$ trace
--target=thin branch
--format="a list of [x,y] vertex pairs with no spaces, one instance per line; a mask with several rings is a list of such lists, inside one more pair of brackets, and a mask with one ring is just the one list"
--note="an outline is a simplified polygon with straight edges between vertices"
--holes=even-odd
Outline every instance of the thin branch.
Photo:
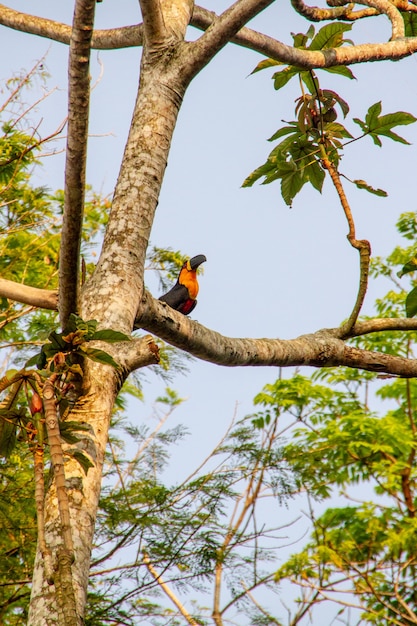
[[30,71],[25,74],[19,81],[19,82],[15,88],[11,93],[4,103],[0,106],[0,113],[6,110],[7,106],[10,104],[23,88],[26,85],[30,84],[31,79],[38,69],[43,64],[45,60],[45,56],[38,60],[35,64]]
[[[400,12],[415,12],[417,7],[403,0],[395,0],[391,2],[384,0],[360,0],[356,3],[349,2],[348,0],[328,0],[327,4],[333,8],[322,8],[315,6],[308,6],[301,0],[290,0],[295,11],[309,20],[315,22],[326,20],[339,20],[352,21],[386,13],[392,24],[392,39],[404,36],[404,23]],[[354,11],[355,4],[363,4],[369,8]]]
[[[294,10],[301,15],[311,21],[317,22],[325,20],[344,19],[348,19],[352,14],[354,6],[354,3],[344,2],[342,6],[338,5],[331,8],[322,8],[314,6],[309,6],[304,3],[303,0],[291,0],[291,4]],[[371,14],[375,15],[377,11],[373,10]]]
[[392,331],[413,331],[417,330],[417,318],[376,318],[357,322],[356,323],[349,333],[349,337],[356,337],[377,332]]
[[267,619],[269,624],[275,624],[281,626],[282,622],[278,620],[262,607],[262,605],[256,600],[254,596],[246,585],[244,581],[241,581],[241,584],[244,589],[247,596],[264,617]]
[[[6,316],[4,320],[0,322],[0,330],[12,322],[28,314],[34,310],[34,307],[26,307],[14,312],[9,312],[13,307],[8,307],[10,308],[2,313]],[[2,348],[6,347],[10,347],[10,343],[9,345],[2,344]]]
[[360,313],[367,291],[368,283],[371,248],[369,241],[356,239],[355,226],[350,206],[342,185],[339,173],[330,160],[327,155],[324,145],[321,144],[323,166],[327,169],[337,192],[347,220],[349,228],[349,232],[347,237],[351,245],[359,251],[360,259],[360,275],[358,293],[354,307],[347,322],[342,325],[342,332],[343,336],[348,336],[356,322]]
[[69,75],[68,133],[66,152],[64,208],[60,252],[59,283],[60,291],[59,309],[61,325],[64,329],[70,314],[78,311],[80,283],[80,271],[79,262],[84,205],[86,160],[87,156],[88,124],[90,85],[89,67],[91,36],[93,31],[95,0],[76,0],[70,43],[68,76]]
[[143,559],[145,564],[148,570],[158,584],[162,590],[173,603],[187,622],[189,624],[192,626],[200,626],[201,622],[197,622],[188,612],[179,599],[165,582],[155,569],[151,563],[148,555],[144,552]]
[[356,0],[356,2],[375,9],[379,12],[385,14],[391,22],[392,30],[392,34],[391,39],[393,40],[405,37],[405,26],[403,18],[400,11],[395,7],[391,0]]

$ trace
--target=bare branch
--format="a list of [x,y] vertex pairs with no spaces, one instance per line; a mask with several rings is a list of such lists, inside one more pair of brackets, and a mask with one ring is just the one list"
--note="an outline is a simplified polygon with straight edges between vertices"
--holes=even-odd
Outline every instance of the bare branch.
[[143,299],[144,311],[135,323],[135,328],[143,328],[155,334],[169,343],[203,360],[226,366],[303,366],[324,367],[345,366],[406,377],[413,377],[417,375],[417,361],[360,349],[346,345],[339,337],[340,329],[328,329],[318,331],[314,334],[304,335],[292,340],[236,338],[226,337],[201,325],[153,298],[146,291]]
[[64,327],[70,314],[77,311],[79,305],[80,275],[79,261],[84,204],[85,178],[87,147],[90,85],[89,66],[90,46],[94,20],[95,0],[76,0],[69,54],[69,94],[68,131],[66,155],[64,209],[60,253],[59,280],[61,297],[59,301],[60,323]]
[[371,246],[368,240],[356,240],[355,225],[350,206],[345,193],[340,177],[339,173],[328,157],[323,142],[320,146],[323,166],[327,169],[337,192],[347,220],[349,228],[347,237],[352,247],[359,251],[360,259],[360,275],[358,292],[355,304],[347,322],[342,326],[344,336],[348,336],[351,330],[358,318],[365,298],[368,286],[369,269],[371,250]]
[[400,12],[393,4],[390,0],[356,0],[356,2],[375,9],[379,12],[387,15],[387,16],[391,22],[392,28],[392,40],[399,38],[403,38],[405,35],[405,26],[404,21]]
[[[344,2],[342,6],[338,5],[333,8],[322,8],[314,6],[309,6],[304,3],[303,0],[291,0],[292,6],[296,12],[305,17],[311,21],[318,22],[323,20],[346,19],[352,14],[354,3],[350,3]],[[377,12],[372,11],[372,15]]]
[[[0,4],[0,24],[16,30],[40,36],[62,43],[69,45],[71,34],[71,26],[48,19],[35,16],[20,12]],[[91,42],[91,47],[95,49],[113,49],[137,46],[142,45],[143,35],[142,36],[143,29],[141,24],[117,28],[94,31]]]
[[[403,0],[395,0],[391,2],[370,2],[358,0],[357,4],[364,4],[369,8],[353,11],[356,3],[352,3],[347,0],[328,0],[327,4],[333,8],[322,8],[315,6],[308,6],[301,0],[292,0],[291,3],[295,11],[311,21],[317,22],[325,20],[333,20],[338,19],[348,21],[352,21],[385,13],[392,22],[396,32],[400,32],[404,27],[403,21],[400,15],[399,11],[407,11],[415,12],[417,7]],[[394,14],[396,10],[395,7],[399,10]]]
[[0,295],[11,300],[37,307],[52,310],[57,310],[58,294],[56,290],[39,289],[11,281],[6,279],[0,278]]
[[392,331],[408,331],[417,330],[417,318],[376,318],[357,322],[349,334],[350,337],[356,337],[377,332]]

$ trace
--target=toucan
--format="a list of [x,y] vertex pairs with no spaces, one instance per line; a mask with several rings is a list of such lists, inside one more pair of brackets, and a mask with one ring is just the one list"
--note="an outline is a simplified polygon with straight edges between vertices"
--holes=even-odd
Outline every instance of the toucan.
[[201,254],[192,258],[188,261],[184,262],[181,269],[176,283],[170,291],[160,297],[159,300],[166,303],[172,308],[186,315],[193,311],[197,303],[196,299],[199,289],[197,278],[197,269],[202,263],[207,261],[206,257]]

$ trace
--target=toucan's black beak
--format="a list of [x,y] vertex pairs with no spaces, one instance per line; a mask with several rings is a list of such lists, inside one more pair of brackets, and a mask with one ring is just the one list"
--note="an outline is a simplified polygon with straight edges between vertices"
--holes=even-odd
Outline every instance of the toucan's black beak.
[[189,261],[191,269],[194,270],[198,268],[202,263],[207,261],[206,257],[205,256],[200,254],[190,259],[190,261]]

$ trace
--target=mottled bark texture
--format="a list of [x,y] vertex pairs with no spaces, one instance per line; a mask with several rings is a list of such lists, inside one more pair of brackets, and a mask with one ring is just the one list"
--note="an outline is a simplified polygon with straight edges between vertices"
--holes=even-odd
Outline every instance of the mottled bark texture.
[[89,71],[90,47],[94,21],[95,0],[76,0],[72,30],[70,40],[68,71],[68,126],[66,150],[64,207],[59,264],[59,278],[60,290],[59,307],[61,326],[65,328],[70,314],[79,312],[80,266],[80,253],[85,191],[85,181],[90,93],[90,78]]

